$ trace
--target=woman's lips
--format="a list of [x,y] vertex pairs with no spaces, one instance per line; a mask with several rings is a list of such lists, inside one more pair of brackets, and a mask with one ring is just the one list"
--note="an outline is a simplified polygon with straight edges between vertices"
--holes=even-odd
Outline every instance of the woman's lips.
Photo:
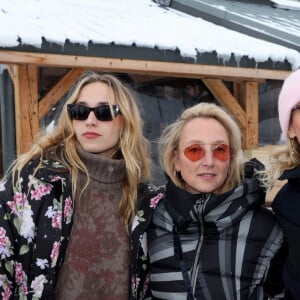
[[86,132],[82,134],[84,135],[83,136],[86,138],[92,138],[90,139],[95,138],[96,138],[100,136],[100,134],[93,132]]
[[202,173],[197,175],[202,178],[211,179],[215,177],[216,175],[213,173]]

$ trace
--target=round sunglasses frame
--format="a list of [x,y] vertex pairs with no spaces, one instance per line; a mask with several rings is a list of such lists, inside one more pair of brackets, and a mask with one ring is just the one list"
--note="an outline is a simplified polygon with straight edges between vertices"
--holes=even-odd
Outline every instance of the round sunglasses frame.
[[230,157],[230,149],[229,145],[226,144],[222,144],[210,145],[215,147],[211,149],[205,149],[204,145],[194,144],[189,146],[184,149],[183,150],[185,157],[189,159],[190,161],[195,162],[201,160],[204,156],[205,158],[205,152],[208,151],[212,151],[213,155],[214,158],[220,161],[227,161]]

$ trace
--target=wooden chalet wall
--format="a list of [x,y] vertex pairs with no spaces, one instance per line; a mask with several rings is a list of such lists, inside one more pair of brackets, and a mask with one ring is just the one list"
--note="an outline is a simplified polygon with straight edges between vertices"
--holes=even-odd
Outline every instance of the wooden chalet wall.
[[[14,84],[15,96],[15,113],[17,154],[25,152],[40,129],[40,120],[47,112],[70,88],[78,77],[87,69],[136,74],[140,74],[202,79],[204,83],[218,101],[235,115],[242,129],[244,140],[244,149],[254,149],[258,147],[258,85],[267,79],[284,80],[290,72],[263,69],[230,67],[180,63],[123,59],[80,56],[36,53],[0,50],[0,64],[6,64]],[[70,68],[69,72],[40,100],[38,91],[40,67],[63,68]],[[230,81],[234,83],[234,91],[232,94],[223,82]]]

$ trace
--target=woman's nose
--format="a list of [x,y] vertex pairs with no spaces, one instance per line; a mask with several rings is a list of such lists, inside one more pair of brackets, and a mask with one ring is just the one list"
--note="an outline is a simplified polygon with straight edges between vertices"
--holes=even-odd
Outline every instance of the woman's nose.
[[93,125],[94,127],[95,123],[96,125],[97,119],[93,111],[90,111],[90,112],[87,119],[86,120],[86,124],[89,125]]
[[213,151],[208,149],[208,151],[206,148],[204,156],[202,159],[202,164],[208,166],[213,165],[214,162]]

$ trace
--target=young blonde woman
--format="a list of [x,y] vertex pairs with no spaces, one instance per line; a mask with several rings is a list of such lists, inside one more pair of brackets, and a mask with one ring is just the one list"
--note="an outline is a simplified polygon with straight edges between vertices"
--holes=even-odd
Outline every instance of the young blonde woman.
[[143,195],[151,193],[151,188],[144,183],[150,176],[150,165],[148,143],[142,134],[142,123],[135,100],[128,88],[113,75],[87,72],[77,82],[63,108],[56,127],[52,133],[42,134],[36,141],[29,152],[18,157],[0,185],[0,289],[1,299],[103,299],[115,300],[141,299],[144,293],[143,276],[131,272],[144,269],[138,267],[138,259],[144,257],[138,235],[131,231],[131,225],[137,211],[137,202],[142,202]]
[[287,141],[285,145],[279,146],[277,150],[271,155],[266,172],[263,176],[265,185],[270,189],[274,186],[276,180],[285,180],[287,181],[275,197],[272,203],[273,210],[282,228],[288,244],[288,254],[283,273],[284,280],[287,288],[289,291],[291,299],[300,299],[300,243],[299,239],[300,233],[300,69],[290,74],[285,80],[279,95],[278,106],[279,119],[282,132]]
[[281,276],[283,261],[283,235],[271,211],[264,207],[265,193],[255,174],[262,166],[257,160],[247,162],[243,154],[240,129],[231,115],[220,106],[210,103],[201,103],[185,110],[177,121],[166,128],[161,137],[162,164],[168,179],[166,190],[160,197],[147,233],[150,261],[152,299],[188,300],[201,299],[211,300],[220,299],[239,299],[243,300],[258,299],[279,299],[284,297]]

